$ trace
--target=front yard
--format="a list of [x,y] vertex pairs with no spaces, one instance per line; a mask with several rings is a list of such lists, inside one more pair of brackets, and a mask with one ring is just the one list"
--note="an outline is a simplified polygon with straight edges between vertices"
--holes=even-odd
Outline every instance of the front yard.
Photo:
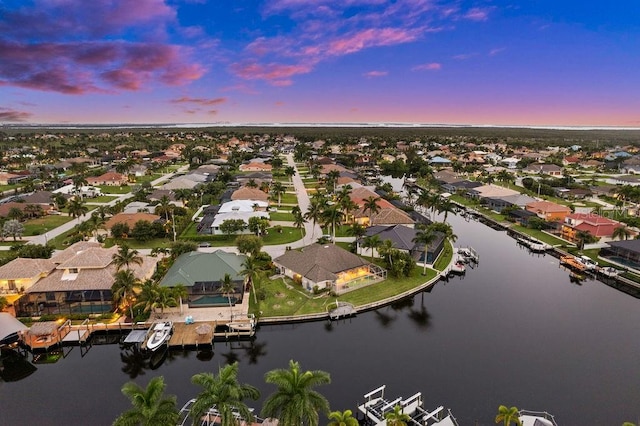
[[24,223],[24,235],[27,236],[41,235],[70,221],[74,219],[70,216],[64,215],[47,215],[40,218],[30,220]]

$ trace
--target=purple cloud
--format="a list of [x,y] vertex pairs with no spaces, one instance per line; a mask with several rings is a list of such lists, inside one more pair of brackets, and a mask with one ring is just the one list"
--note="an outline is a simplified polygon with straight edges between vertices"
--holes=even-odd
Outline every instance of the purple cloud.
[[185,96],[170,100],[171,103],[189,103],[201,105],[205,106],[209,106],[218,105],[227,102],[227,98],[223,97],[210,99],[204,98],[195,98]]
[[22,122],[26,121],[34,115],[28,112],[23,111],[19,111],[7,108],[0,107],[0,122]]
[[374,71],[370,71],[363,74],[363,76],[370,78],[380,77],[387,76],[389,72],[385,71],[381,71],[373,70]]
[[434,63],[428,63],[415,66],[410,70],[414,71],[435,71],[440,70],[443,66],[439,63]]
[[116,90],[139,90],[155,82],[170,85],[180,85],[199,78],[204,74],[204,68],[190,59],[190,49],[174,44],[126,41],[119,37],[126,32],[133,34],[138,38],[160,40],[164,39],[164,25],[176,21],[176,11],[162,0],[137,0],[133,2],[122,0],[94,0],[80,4],[77,0],[51,0],[21,7],[15,10],[0,10],[0,84],[68,94],[80,94],[94,92],[112,92]]
[[464,13],[463,18],[474,21],[486,21],[488,18],[488,14],[489,16],[490,9],[486,8],[481,8],[478,7],[470,9],[465,15]]

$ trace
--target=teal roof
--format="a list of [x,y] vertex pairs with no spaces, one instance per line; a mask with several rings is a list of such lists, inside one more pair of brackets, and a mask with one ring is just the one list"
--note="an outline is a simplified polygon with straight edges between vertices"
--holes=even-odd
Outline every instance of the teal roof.
[[171,287],[178,284],[182,284],[187,287],[192,287],[198,282],[210,282],[221,281],[227,273],[231,276],[232,281],[243,281],[244,277],[239,273],[244,269],[242,265],[247,256],[242,255],[238,255],[220,250],[217,250],[212,253],[199,252],[193,251],[182,255],[178,257],[163,279],[159,283],[160,286]]

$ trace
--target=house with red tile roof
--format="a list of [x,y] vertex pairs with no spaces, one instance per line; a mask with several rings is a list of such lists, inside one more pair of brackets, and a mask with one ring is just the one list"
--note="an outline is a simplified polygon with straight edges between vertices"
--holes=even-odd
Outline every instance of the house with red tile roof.
[[610,239],[615,229],[619,227],[625,226],[623,223],[594,214],[590,213],[573,213],[565,217],[561,232],[562,238],[572,241],[577,241],[576,235],[580,231],[584,231],[596,238],[601,238]]
[[120,173],[114,172],[107,172],[102,175],[95,177],[90,177],[86,178],[88,185],[97,185],[115,186],[126,185],[128,182],[128,177]]

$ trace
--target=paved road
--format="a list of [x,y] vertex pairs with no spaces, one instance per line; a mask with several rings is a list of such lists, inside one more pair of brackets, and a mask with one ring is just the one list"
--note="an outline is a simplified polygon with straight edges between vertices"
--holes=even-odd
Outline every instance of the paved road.
[[[92,212],[96,210],[92,208],[86,215],[70,221],[41,235],[23,238],[31,244],[46,244],[50,240],[70,230],[75,226],[90,219]],[[174,176],[178,172],[186,171],[189,167],[185,165],[180,168],[177,172],[166,174],[151,182],[152,187],[158,185]],[[132,192],[124,194],[107,203],[102,204],[112,206],[119,202],[133,197]]]

